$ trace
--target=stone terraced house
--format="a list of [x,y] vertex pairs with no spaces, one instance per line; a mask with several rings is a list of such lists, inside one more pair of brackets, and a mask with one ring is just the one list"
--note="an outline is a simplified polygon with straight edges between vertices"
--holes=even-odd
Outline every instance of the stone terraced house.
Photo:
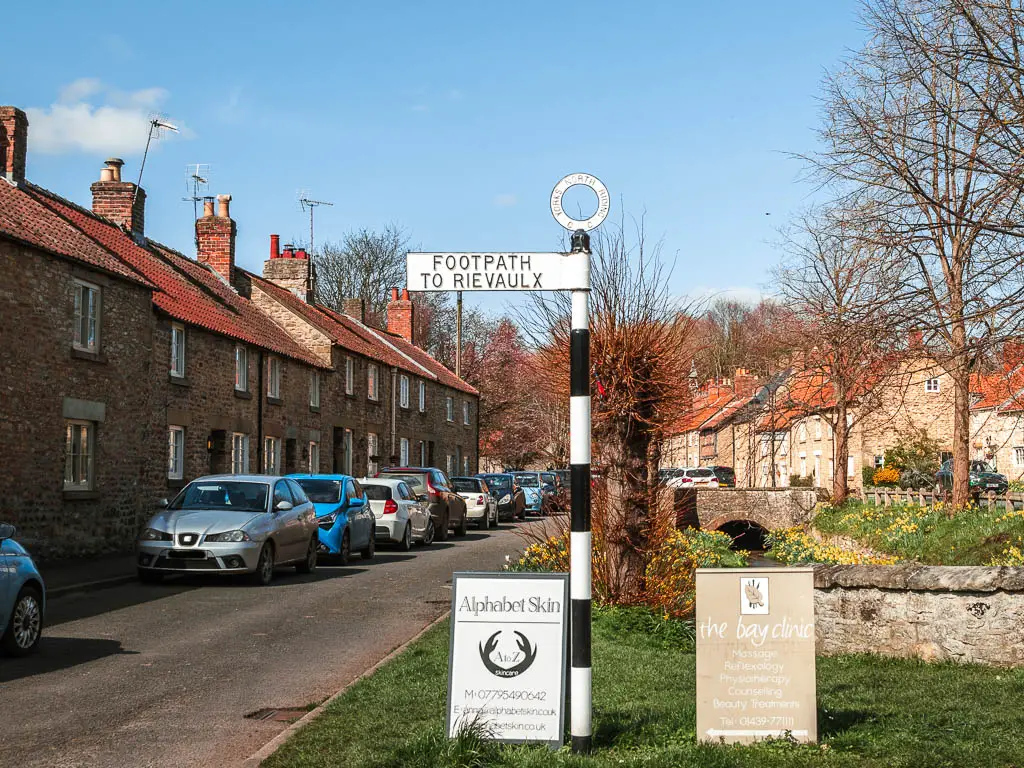
[[275,235],[261,276],[235,264],[236,223],[230,216],[230,195],[207,201],[196,225],[197,255],[194,260],[145,236],[145,190],[121,179],[121,160],[110,159],[92,187],[91,210],[26,181],[28,121],[21,109],[0,106],[0,386],[0,518],[16,525],[35,550],[52,557],[126,548],[159,499],[172,495],[190,479],[209,473],[331,471],[364,475],[390,463],[427,463],[457,474],[477,471],[478,392],[414,345],[415,308],[407,293],[392,292],[387,331],[366,325],[358,300],[343,315],[313,302],[315,272],[303,250],[280,248]]

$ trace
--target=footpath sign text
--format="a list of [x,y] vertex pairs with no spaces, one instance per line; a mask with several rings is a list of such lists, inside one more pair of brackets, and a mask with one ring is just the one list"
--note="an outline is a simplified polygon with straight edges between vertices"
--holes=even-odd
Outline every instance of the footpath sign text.
[[407,285],[411,291],[543,291],[570,290],[578,287],[581,257],[575,254],[535,252],[521,253],[436,253],[408,252],[407,257]]
[[505,573],[455,573],[453,581],[447,727],[448,736],[455,736],[459,729],[478,722],[494,740],[512,743],[541,742],[558,748],[563,742],[569,591],[567,574]]
[[755,569],[714,568],[696,570],[697,672],[697,734],[699,740],[744,743],[788,735],[802,742],[817,741],[815,657],[815,635],[812,568],[777,568]]

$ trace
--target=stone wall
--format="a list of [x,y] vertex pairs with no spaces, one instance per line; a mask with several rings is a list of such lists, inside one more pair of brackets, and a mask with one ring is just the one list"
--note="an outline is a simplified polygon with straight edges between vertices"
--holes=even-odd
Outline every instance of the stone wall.
[[813,515],[817,499],[816,492],[812,489],[785,488],[781,489],[760,489],[721,488],[708,490],[696,490],[696,510],[701,527],[713,530],[728,522],[739,520],[750,520],[767,529],[785,528],[808,522]]
[[874,653],[891,656],[916,657],[931,661],[956,661],[1002,666],[1024,666],[1024,568],[899,565],[895,566],[818,566],[815,571],[815,605],[818,653],[826,655],[845,653]]

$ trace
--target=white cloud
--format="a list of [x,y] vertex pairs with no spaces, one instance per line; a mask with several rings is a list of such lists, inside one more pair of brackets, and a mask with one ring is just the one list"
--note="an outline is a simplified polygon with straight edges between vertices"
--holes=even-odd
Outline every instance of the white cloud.
[[[144,150],[149,128],[148,124],[168,95],[166,90],[154,87],[131,92],[121,92],[108,88],[95,78],[81,78],[59,89],[57,101],[46,108],[28,108],[31,151],[49,154],[77,152],[119,154],[128,155],[138,153]],[[191,135],[181,125],[183,135]]]
[[510,193],[502,193],[494,197],[494,205],[501,208],[512,207],[517,204],[517,195]]

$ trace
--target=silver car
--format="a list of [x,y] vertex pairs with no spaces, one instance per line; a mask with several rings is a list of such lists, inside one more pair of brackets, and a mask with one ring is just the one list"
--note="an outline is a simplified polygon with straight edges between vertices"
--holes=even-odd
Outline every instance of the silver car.
[[299,573],[309,573],[316,569],[318,536],[314,508],[299,485],[293,480],[276,476],[252,475],[207,476],[192,481],[160,512],[149,521],[139,536],[137,565],[140,580],[148,582],[159,581],[165,574],[178,572],[231,574],[248,573],[255,584],[266,585],[272,580],[275,566],[294,565]]

